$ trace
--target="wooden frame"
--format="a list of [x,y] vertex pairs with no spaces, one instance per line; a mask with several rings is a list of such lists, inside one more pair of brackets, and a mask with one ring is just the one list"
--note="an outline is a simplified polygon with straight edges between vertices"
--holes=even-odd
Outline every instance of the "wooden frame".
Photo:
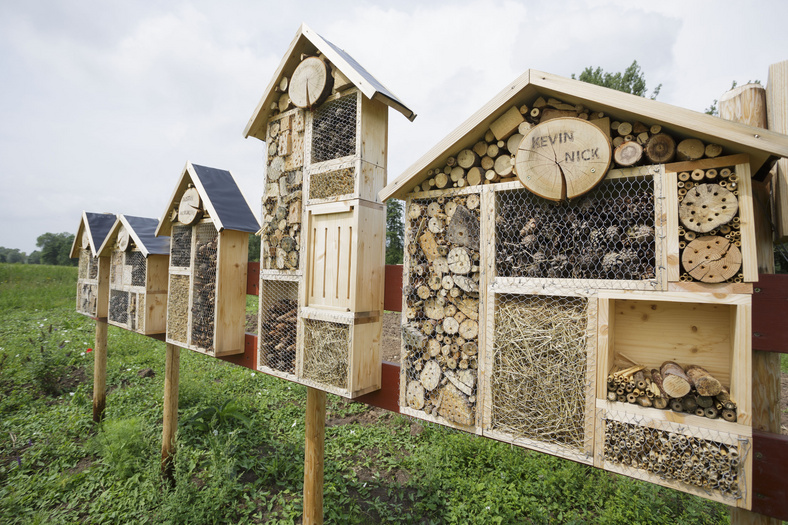
[[[143,302],[137,304],[137,316],[135,324],[130,318],[126,323],[121,323],[108,317],[108,324],[146,335],[153,334],[162,334],[166,332],[167,299],[169,256],[151,254],[146,259],[146,263],[144,285],[133,285],[124,273],[121,283],[116,283],[110,278],[109,289],[111,295],[113,290],[141,296]],[[115,248],[112,253],[120,253],[125,257],[126,252]],[[130,253],[143,253],[136,250]],[[112,278],[112,270],[110,266],[110,276]]]

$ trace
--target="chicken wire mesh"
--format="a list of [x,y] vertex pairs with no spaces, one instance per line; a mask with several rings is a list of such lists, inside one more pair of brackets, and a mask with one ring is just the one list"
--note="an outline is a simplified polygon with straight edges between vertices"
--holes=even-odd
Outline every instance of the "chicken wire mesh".
[[349,325],[328,321],[308,319],[303,319],[304,329],[304,364],[303,377],[318,383],[332,386],[344,389],[348,389],[348,377],[351,334]]
[[198,347],[209,351],[213,349],[216,293],[216,276],[218,249],[218,233],[213,223],[201,223],[195,227],[195,248],[193,289],[191,309],[191,344]]
[[259,359],[260,365],[275,370],[295,375],[298,309],[298,281],[268,280],[262,279],[260,289],[260,295]]
[[167,338],[187,345],[189,300],[190,277],[187,275],[178,275],[174,274],[169,277],[168,295],[167,316],[166,322],[167,326]]
[[83,248],[79,252],[78,275],[78,279],[88,279],[88,271],[90,255],[88,250]]
[[170,261],[170,266],[175,267],[190,267],[191,263],[192,226],[176,225],[172,226]]
[[406,284],[403,290],[405,301],[405,322],[402,328],[403,351],[402,364],[405,380],[402,384],[408,407],[465,427],[474,425],[476,421],[478,389],[477,378],[479,339],[480,224],[479,194],[409,200],[406,212],[407,219]]
[[78,284],[77,305],[77,311],[90,316],[95,317],[97,312],[98,286],[95,284],[81,282]]
[[353,93],[325,103],[314,112],[312,122],[311,153],[311,162],[316,163],[356,154],[356,137],[358,93]]
[[301,170],[297,170],[283,173],[276,179],[272,179],[273,175],[269,169],[268,176],[269,190],[263,200],[263,226],[261,234],[261,269],[297,270],[299,266],[299,256],[301,235],[303,174]]
[[112,289],[110,293],[108,319],[115,323],[126,325],[128,322],[129,300],[129,293],[125,291]]
[[552,445],[568,447],[582,454],[587,434],[593,430],[592,413],[585,408],[593,388],[589,373],[589,354],[594,355],[589,343],[596,331],[589,327],[589,300],[583,297],[537,296],[503,294],[497,296],[494,320],[494,340],[490,380],[491,430],[506,433],[515,439],[524,438]]
[[657,284],[656,238],[661,225],[655,225],[655,180],[650,174],[650,167],[636,168],[635,176],[607,179],[588,193],[572,201],[557,203],[543,199],[524,189],[498,192],[496,200],[496,261],[496,274],[501,277],[544,279],[556,285],[602,280],[602,283],[588,283],[594,287],[652,290]]
[[349,167],[322,173],[311,173],[309,181],[309,199],[324,199],[346,195],[355,193],[356,168],[351,166]]
[[743,283],[741,244],[741,224],[738,199],[739,191],[739,177],[733,165],[718,169],[698,169],[678,173],[677,192],[679,207],[679,249],[681,264],[680,282],[698,281],[712,283],[730,282]]
[[638,472],[651,473],[656,479],[668,482],[679,482],[691,487],[701,489],[709,495],[718,495],[725,499],[736,500],[744,497],[747,489],[746,479],[743,469],[751,444],[748,438],[733,434],[696,427],[691,428],[685,427],[660,428],[660,424],[647,417],[620,412],[602,411],[601,416],[604,435],[603,449],[599,453],[606,463],[614,464],[624,474],[639,478]]
[[124,284],[123,281],[124,252],[115,249],[112,253],[110,260],[110,275],[109,280],[112,287],[120,288]]
[[133,286],[146,286],[146,263],[147,261],[143,253],[139,251],[131,251],[125,253],[125,265],[130,266],[131,282],[129,283]]

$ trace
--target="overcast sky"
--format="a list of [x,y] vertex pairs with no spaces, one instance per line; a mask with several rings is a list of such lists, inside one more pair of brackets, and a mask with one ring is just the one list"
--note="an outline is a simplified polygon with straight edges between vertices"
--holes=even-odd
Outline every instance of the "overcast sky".
[[264,144],[241,136],[247,122],[301,22],[345,50],[419,115],[413,123],[392,110],[389,119],[389,181],[395,177],[524,71],[531,68],[569,77],[590,65],[621,72],[636,58],[644,71],[649,89],[663,84],[658,100],[702,112],[735,81],[767,80],[769,64],[788,59],[788,1],[672,1],[555,0],[548,2],[482,0],[459,2],[399,0],[395,2],[335,0],[331,2],[271,1],[110,2],[97,0],[3,1],[0,7],[0,245],[32,252],[38,234],[76,230],[82,210],[158,217],[162,212],[186,161],[232,171],[257,214],[262,193]]

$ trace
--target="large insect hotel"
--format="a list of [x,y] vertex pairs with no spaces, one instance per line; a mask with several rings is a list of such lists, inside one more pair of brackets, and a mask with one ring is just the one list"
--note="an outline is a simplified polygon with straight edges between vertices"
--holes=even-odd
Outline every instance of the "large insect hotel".
[[244,351],[244,325],[246,301],[246,284],[249,234],[259,230],[259,223],[229,171],[187,163],[156,229],[155,236],[170,236],[166,333],[166,341],[177,346],[214,356],[237,354]]
[[386,183],[388,107],[393,107],[412,120],[416,116],[350,56],[302,24],[246,127],[245,134],[266,142],[266,175],[262,209],[258,368],[263,372],[350,398],[381,388],[381,345],[385,251],[385,208],[377,196]]
[[98,251],[100,257],[105,257],[110,261],[109,272],[109,298],[107,320],[109,324],[146,335],[166,333],[168,270],[170,243],[170,237],[155,237],[155,231],[159,223],[159,219],[123,215],[119,215]]
[[70,258],[78,258],[78,272],[76,302],[76,312],[95,318],[107,316],[108,307],[109,259],[100,255],[99,250],[116,219],[116,215],[109,213],[96,213],[83,211],[70,253]]
[[403,276],[400,406],[403,413],[745,508],[751,508],[752,443],[751,296],[758,272],[757,248],[772,248],[768,217],[753,195],[763,191],[765,173],[788,146],[758,129],[605,88],[529,70],[416,162],[379,195],[405,200],[406,248]]

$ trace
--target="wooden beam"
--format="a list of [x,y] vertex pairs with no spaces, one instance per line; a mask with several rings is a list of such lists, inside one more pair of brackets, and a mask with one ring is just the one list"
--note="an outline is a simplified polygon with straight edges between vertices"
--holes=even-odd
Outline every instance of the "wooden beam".
[[304,510],[303,521],[304,525],[323,524],[323,489],[324,455],[325,422],[326,408],[326,392],[308,386],[307,391],[307,402],[305,422],[305,456],[304,479]]
[[161,458],[161,471],[165,478],[172,482],[174,478],[175,437],[177,429],[178,418],[179,368],[180,348],[172,344],[168,343],[166,347],[165,374],[163,409],[163,428]]

